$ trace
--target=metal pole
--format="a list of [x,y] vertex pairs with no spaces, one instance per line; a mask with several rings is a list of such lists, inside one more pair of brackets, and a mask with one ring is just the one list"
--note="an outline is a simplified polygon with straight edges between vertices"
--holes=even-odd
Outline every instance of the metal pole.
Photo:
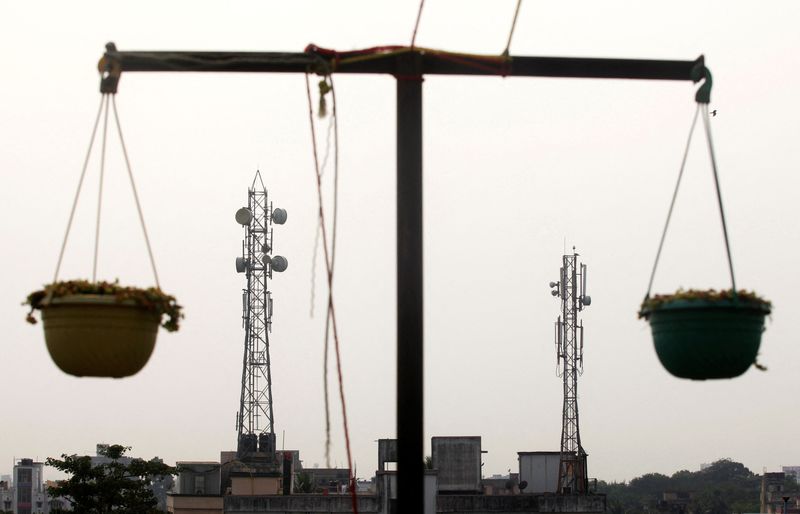
[[412,54],[398,61],[397,84],[397,338],[397,401],[398,479],[397,514],[422,514],[424,510],[423,421],[423,300],[422,205],[422,80],[419,57]]

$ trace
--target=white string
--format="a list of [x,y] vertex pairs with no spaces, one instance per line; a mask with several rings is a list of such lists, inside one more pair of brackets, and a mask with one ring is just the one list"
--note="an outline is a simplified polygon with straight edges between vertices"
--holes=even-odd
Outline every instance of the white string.
[[76,209],[77,204],[82,188],[83,183],[88,166],[88,163],[96,136],[96,132],[99,125],[100,117],[102,113],[105,99],[105,95],[102,95],[95,122],[92,131],[88,148],[86,154],[75,196],[73,202],[61,247],[53,279],[53,283],[57,282],[60,269],[62,262],[65,249]]
[[106,152],[107,132],[109,94],[106,94],[104,121],[102,141],[101,154],[100,176],[99,181],[98,198],[96,222],[95,239],[93,265],[92,278],[92,282],[96,282],[96,276],[98,255],[100,228],[102,205],[102,197],[104,177],[105,159]]
[[115,100],[115,97],[112,97],[112,104],[114,111],[114,117],[117,127],[126,167],[130,181],[140,223],[145,240],[149,257],[157,288],[160,289],[160,285],[152,250],[142,211],[131,167],[129,158],[124,140]]
[[506,47],[502,55],[508,56],[510,51],[510,45],[512,40],[520,9],[522,0],[518,0],[515,11],[513,19],[508,38]]
[[670,222],[682,177],[684,172],[695,126],[701,109],[701,104],[698,103],[697,108],[694,115],[681,163],[678,177],[669,208],[667,217],[661,237],[654,264],[651,274],[645,299],[649,298],[653,283],[655,274],[663,247],[668,227]]

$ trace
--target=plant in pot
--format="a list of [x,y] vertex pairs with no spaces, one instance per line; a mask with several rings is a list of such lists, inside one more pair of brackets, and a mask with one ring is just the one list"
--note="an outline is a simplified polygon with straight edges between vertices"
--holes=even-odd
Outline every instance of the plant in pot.
[[41,310],[47,348],[53,360],[62,371],[77,376],[110,377],[119,378],[133,375],[142,369],[149,359],[154,348],[159,324],[170,332],[178,330],[183,310],[174,297],[166,294],[157,288],[138,288],[121,286],[118,282],[92,282],[84,280],[54,282],[30,294],[24,303],[31,307],[26,320],[35,324],[34,310]]
[[[102,96],[66,228],[52,282],[29,295],[24,303],[31,307],[26,320],[35,324],[34,310],[41,310],[47,348],[56,365],[66,373],[77,376],[110,377],[119,378],[133,375],[143,368],[153,352],[159,325],[170,331],[178,330],[182,312],[174,297],[162,292],[150,243],[117,111],[114,92],[101,88]],[[155,287],[141,288],[123,286],[116,282],[97,281],[97,276],[106,149],[109,115],[112,110],[127,171],[155,282]],[[59,274],[65,250],[101,119],[103,120],[98,195],[91,280],[59,281]]]
[[[674,376],[697,380],[731,378],[741,375],[752,365],[765,369],[755,362],[761,341],[765,317],[771,313],[771,303],[753,293],[736,288],[736,281],[711,134],[708,110],[708,90],[703,94],[698,90],[698,103],[675,187],[644,300],[639,311],[639,317],[649,321],[657,355],[663,366]],[[680,289],[675,294],[650,296],[650,294],[686,163],[690,145],[698,117],[701,113],[706,134],[732,289],[717,291],[713,289],[706,290]],[[698,73],[704,72],[710,81],[709,71],[697,68]]]
[[771,313],[771,303],[751,292],[743,290],[680,290],[671,295],[656,295],[645,299],[640,308],[639,317],[647,320],[650,324],[656,352],[661,363],[673,376],[697,380],[731,378],[741,375],[756,361],[766,316]]

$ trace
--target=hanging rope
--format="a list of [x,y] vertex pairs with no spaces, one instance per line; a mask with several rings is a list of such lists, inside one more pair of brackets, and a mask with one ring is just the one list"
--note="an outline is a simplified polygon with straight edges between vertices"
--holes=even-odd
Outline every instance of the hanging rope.
[[708,109],[708,103],[702,104],[704,124],[715,183],[716,190],[724,237],[725,242],[734,299],[736,297],[736,286],[733,267],[728,234],[726,220],[724,213],[715,155],[711,133]]
[[[330,428],[328,378],[329,346],[329,338],[332,315],[332,291],[335,266],[338,219],[338,189],[339,167],[338,120],[336,108],[336,99],[332,76],[330,76],[330,92],[332,96],[332,116],[335,150],[334,154],[333,207],[332,236],[330,258],[330,277],[328,286],[330,307],[326,317],[324,353],[324,378],[325,400],[326,430],[326,462],[329,467],[330,441]],[[340,361],[337,340],[336,345],[337,368],[340,366]],[[324,219],[320,216],[319,226],[324,229]],[[339,374],[340,386],[340,394],[342,391],[342,379],[340,370]],[[342,402],[344,407],[344,398]]]
[[[314,245],[312,255],[310,289],[310,318],[314,317],[315,304],[316,272],[316,267],[319,244],[321,234],[319,224],[317,223],[315,231]],[[320,176],[324,178],[330,154],[331,146],[331,136],[333,131],[335,115],[332,115],[329,120],[328,127],[326,134],[326,143],[325,152],[320,169]],[[333,235],[334,241],[336,238],[335,229]]]
[[105,95],[105,108],[102,141],[100,171],[97,209],[94,252],[92,278],[92,282],[96,282],[96,277],[98,254],[102,204],[102,198],[104,178],[105,160],[106,153],[107,133],[108,118],[109,110],[108,106],[109,102],[109,93]]
[[64,236],[60,250],[56,268],[54,274],[53,283],[57,283],[67,241],[69,236],[78,200],[82,189],[82,185],[84,180],[96,135],[97,130],[104,105],[106,99],[104,94],[101,98],[100,103],[92,131],[88,148],[86,154],[75,196],[73,202]]
[[101,116],[103,117],[103,124],[98,195],[92,270],[92,282],[96,282],[99,248],[100,231],[102,215],[102,203],[104,183],[106,154],[108,135],[108,124],[109,110],[113,107],[114,117],[131,186],[152,269],[156,286],[160,290],[160,284],[151,245],[146,227],[127,149],[124,139],[114,95],[106,93],[101,96],[100,106],[97,113],[85,159],[76,191],[58,258],[53,280],[53,283],[57,282],[67,243],[89,162]]
[[[336,124],[335,93],[333,86],[333,79],[329,76],[320,81],[319,86],[320,93],[319,108],[319,114],[323,114],[326,104],[324,97],[327,93],[331,93],[334,100],[333,112],[329,121],[326,139],[326,150],[319,172],[320,180],[324,175],[330,155],[331,144],[330,137],[333,131],[335,142],[334,180],[334,215],[332,231],[331,274],[333,276],[335,268],[336,242],[338,213],[338,124]],[[326,466],[330,468],[330,410],[328,382],[329,345],[330,337],[330,315],[326,310],[325,332],[323,354],[323,390],[326,434],[325,449]],[[315,299],[315,277],[317,256],[323,220],[319,217],[316,228],[314,247],[312,258],[311,289],[311,312],[312,318]],[[332,290],[332,285],[329,284],[329,294]],[[316,144],[316,138],[313,143]]]
[[[322,198],[322,187],[316,140],[316,132],[314,126],[313,107],[309,77],[306,73],[306,86],[313,151],[319,208],[319,215],[326,266],[328,283],[328,311],[326,319],[326,347],[328,338],[328,326],[332,329],[334,341],[340,398],[342,408],[343,424],[348,465],[348,471],[353,512],[358,514],[357,501],[353,471],[350,440],[344,391],[339,340],[332,292],[333,276],[333,244],[329,253],[328,242]],[[335,141],[339,141],[336,135],[336,129],[334,129]],[[335,95],[333,99],[335,113]],[[336,157],[338,161],[338,151]]]
[[309,315],[312,320],[314,316],[315,306],[316,271],[318,250],[321,233],[319,224],[317,221],[315,228],[314,244],[312,254],[310,288],[310,308]]
[[693,134],[700,111],[700,104],[698,104],[693,119],[687,140],[679,172],[678,177],[669,208],[667,218],[662,233],[654,265],[652,270],[645,299],[649,298],[651,291],[657,266],[659,261],[668,228],[671,218],[684,171]]
[[506,46],[504,51],[501,55],[507,56],[509,55],[510,47],[518,17],[522,1],[523,0],[518,0],[515,11],[510,30]]
[[415,42],[417,34],[418,29],[420,22],[425,0],[421,0],[419,6],[418,13],[415,24],[411,40],[410,48],[413,49],[415,46]]
[[111,102],[114,112],[114,116],[126,166],[135,202],[140,223],[143,233],[155,281],[156,287],[160,290],[160,285],[152,250],[141,207],[126,147],[116,106],[115,97],[112,96]]
[[698,103],[687,140],[676,185],[672,197],[667,217],[661,237],[657,253],[651,274],[645,299],[646,301],[650,296],[655,274],[659,261],[668,228],[671,218],[686,163],[691,141],[698,117],[702,110],[706,138],[710,155],[715,186],[722,226],[734,298],[736,294],[736,287],[726,221],[722,201],[715,156],[711,134],[708,113],[708,105],[704,103]]

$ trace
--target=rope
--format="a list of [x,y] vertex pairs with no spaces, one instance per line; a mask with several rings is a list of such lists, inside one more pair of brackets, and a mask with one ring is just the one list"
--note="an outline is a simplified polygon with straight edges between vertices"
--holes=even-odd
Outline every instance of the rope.
[[420,3],[417,17],[412,36],[410,47],[412,50],[415,46],[415,42],[420,21],[425,0],[421,0]]
[[698,105],[694,115],[686,145],[682,160],[678,177],[669,208],[667,217],[661,237],[657,253],[651,274],[645,299],[649,299],[655,274],[662,250],[668,227],[674,207],[682,177],[683,175],[692,137],[700,110],[700,103]]
[[105,95],[105,109],[103,131],[102,141],[100,173],[96,222],[95,239],[92,278],[92,282],[96,282],[96,275],[98,255],[100,227],[102,204],[102,197],[104,177],[105,162],[107,135],[108,115],[109,111],[108,106],[110,94]]
[[708,103],[703,103],[703,120],[705,129],[714,178],[724,237],[731,279],[734,298],[736,297],[736,285],[735,281],[731,254],[728,234],[726,221],[723,208],[717,168],[710,126],[708,111]]
[[[339,145],[338,116],[336,104],[336,94],[332,75],[328,77],[330,82],[330,92],[332,96],[332,115],[334,142],[334,163],[333,192],[333,209],[332,232],[330,261],[331,275],[332,280],[335,264],[337,238],[338,216],[338,193],[339,171]],[[323,163],[327,163],[327,154]],[[328,286],[332,286],[332,283]]]
[[[332,97],[332,117],[335,152],[334,150],[333,209],[332,234],[330,260],[329,301],[332,309],[332,290],[335,265],[338,219],[338,190],[339,168],[338,117],[335,90],[332,76],[330,76],[330,90]],[[326,318],[324,357],[324,377],[326,420],[326,462],[329,468],[330,430],[327,372],[328,368],[329,338],[331,314],[330,309]],[[336,345],[337,368],[340,360],[337,340]],[[320,226],[324,229],[324,219],[320,216]],[[340,393],[342,385],[341,371],[339,371]],[[342,402],[344,407],[344,398]]]
[[[316,141],[316,132],[314,127],[313,108],[309,77],[306,73],[306,87],[308,102],[309,118],[310,122],[319,207],[319,215],[326,266],[329,290],[328,299],[328,315],[325,320],[329,320],[334,339],[340,397],[342,409],[343,423],[348,464],[348,470],[353,513],[358,514],[357,501],[353,471],[346,405],[344,391],[339,340],[332,292],[333,278],[333,259],[328,249],[327,234],[325,223],[322,199],[322,188]],[[335,96],[334,98],[334,113],[335,111]]]
[[507,56],[509,55],[511,41],[513,36],[519,13],[522,1],[523,0],[518,0],[515,11],[507,42],[505,49],[502,55]]
[[658,264],[666,234],[673,210],[681,180],[684,170],[691,141],[698,117],[702,110],[703,120],[711,162],[716,192],[721,219],[726,251],[734,298],[736,297],[736,286],[726,220],[724,213],[715,155],[711,133],[708,112],[708,105],[704,103],[698,103],[690,131],[682,161],[680,170],[675,188],[670,205],[667,218],[661,238],[654,265],[651,274],[647,292],[645,299],[649,298],[651,291],[655,273]]
[[[325,417],[325,431],[326,435],[325,450],[326,466],[330,468],[330,415],[328,379],[330,322],[329,313],[326,309],[326,315],[323,360],[323,378]],[[312,258],[311,289],[311,316],[312,318],[315,300],[315,278],[316,264],[323,220],[317,219],[314,247]],[[330,117],[326,139],[326,148],[322,163],[319,167],[319,175],[321,180],[325,172],[330,154],[330,137],[333,131],[336,114],[334,104],[334,111]],[[337,205],[338,193],[338,157],[335,163],[335,186],[334,207],[333,246],[332,255],[335,260],[336,222],[338,209]],[[332,91],[332,86],[326,81],[330,79],[332,85],[332,78],[326,77],[320,84],[320,115],[325,105],[324,98],[325,93]],[[336,150],[338,155],[338,133],[337,131]],[[332,275],[334,270],[333,262],[331,268]]]
[[156,286],[160,290],[160,285],[152,250],[141,207],[131,167],[129,158],[122,131],[114,95],[111,100],[114,113],[114,117],[118,131],[119,136],[127,171],[130,181],[140,223],[144,236],[151,265],[155,280]]
[[313,320],[315,307],[315,291],[316,267],[319,244],[320,236],[320,227],[318,222],[315,228],[314,245],[312,254],[310,288],[310,310],[309,315]]
[[[320,227],[317,223],[314,241],[314,245],[312,254],[310,300],[310,318],[314,317],[315,304],[316,270],[316,266],[320,235]],[[328,129],[326,135],[326,145],[325,152],[320,169],[320,176],[323,177],[327,168],[327,164],[329,159],[331,144],[331,137],[333,130],[333,121],[336,117],[332,115],[329,120]],[[335,238],[335,230],[334,232],[334,240]],[[328,467],[330,467],[328,462]]]
[[92,131],[88,148],[86,154],[80,177],[75,196],[73,202],[61,247],[53,279],[53,283],[57,282],[58,277],[63,258],[68,237],[69,236],[77,204],[82,188],[83,183],[88,166],[89,160],[95,139],[105,100],[104,94],[101,99],[96,118]]

